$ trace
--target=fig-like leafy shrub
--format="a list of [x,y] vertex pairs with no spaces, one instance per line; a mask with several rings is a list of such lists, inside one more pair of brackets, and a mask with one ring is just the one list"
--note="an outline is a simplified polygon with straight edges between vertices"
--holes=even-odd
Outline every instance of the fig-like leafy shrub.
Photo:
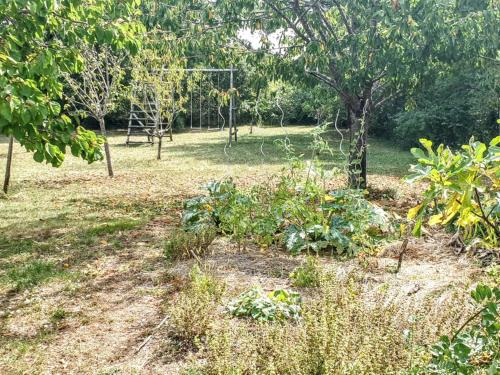
[[418,160],[418,164],[412,166],[410,170],[412,174],[405,179],[410,183],[421,181],[427,184],[422,201],[408,212],[408,220],[414,220],[413,234],[417,236],[421,234],[424,223],[430,226],[440,225],[450,227],[455,231],[460,231],[466,241],[479,240],[486,247],[497,247],[500,234],[500,155],[500,136],[493,139],[488,146],[483,143],[471,140],[459,150],[455,151],[441,144],[434,151],[432,142],[425,139],[419,140],[425,149],[415,148],[411,150],[413,154]]
[[455,333],[452,337],[444,336],[431,348],[432,359],[425,369],[415,369],[413,373],[438,374],[498,374],[500,370],[500,323],[499,314],[500,290],[497,286],[492,288],[486,285],[479,284],[471,294],[472,298],[477,306],[477,310]]

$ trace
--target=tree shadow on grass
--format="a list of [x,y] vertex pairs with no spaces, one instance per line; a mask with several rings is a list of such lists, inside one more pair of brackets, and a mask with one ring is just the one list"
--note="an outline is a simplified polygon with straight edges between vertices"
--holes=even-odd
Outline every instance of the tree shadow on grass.
[[170,144],[165,147],[164,154],[171,153],[180,159],[187,158],[204,160],[214,164],[247,164],[251,165],[272,164],[281,164],[285,162],[287,157],[285,150],[279,143],[286,140],[296,155],[304,154],[305,159],[311,154],[310,144],[312,137],[308,134],[291,134],[287,136],[283,135],[246,135],[239,138],[237,143],[233,143],[230,148],[225,139],[217,140],[210,140],[210,142],[198,142],[179,144]]
[[8,144],[9,142],[9,138],[4,136],[0,136],[0,144]]
[[[127,244],[127,234],[131,231],[141,227],[147,223],[149,217],[136,218],[124,213],[116,218],[116,212],[114,217],[104,216],[97,219],[93,217],[86,217],[76,221],[67,217],[67,214],[61,214],[44,221],[43,227],[36,227],[41,222],[37,220],[21,223],[28,228],[38,228],[24,236],[19,234],[19,225],[13,225],[3,228],[3,233],[0,237],[0,282],[6,283],[17,282],[8,275],[15,275],[23,271],[26,265],[43,260],[57,260],[51,269],[51,273],[61,276],[66,273],[65,265],[75,268],[88,261],[99,257],[107,253],[111,253],[122,250]],[[27,287],[37,286],[38,282],[30,284],[26,283]],[[39,280],[44,281],[47,277]],[[9,232],[13,233],[10,237]]]
[[[313,140],[312,134],[307,133],[303,134],[275,135],[253,135],[247,134],[239,138],[238,142],[228,147],[225,140],[214,140],[181,144],[168,144],[163,151],[166,158],[170,153],[173,158],[184,160],[193,159],[208,162],[215,165],[252,165],[259,166],[285,164],[287,159],[286,150],[279,144],[286,140],[295,156],[302,155],[305,160],[311,159],[312,155],[311,145]],[[385,141],[375,139],[370,141],[368,152],[368,173],[399,177],[405,174],[412,159],[411,154],[392,145]],[[339,134],[333,130],[323,133],[323,138],[328,141],[332,153],[324,151],[317,156],[326,169],[337,168],[343,169],[347,163],[348,143],[345,139],[341,150]]]

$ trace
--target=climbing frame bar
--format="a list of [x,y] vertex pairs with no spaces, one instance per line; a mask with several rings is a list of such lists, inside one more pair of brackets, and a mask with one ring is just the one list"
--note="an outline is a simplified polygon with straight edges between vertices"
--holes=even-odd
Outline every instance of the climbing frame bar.
[[[212,127],[211,121],[216,119],[211,117],[212,105],[209,94],[204,98],[202,90],[202,86],[205,76],[203,75],[198,84],[198,90],[195,90],[195,85],[191,84],[189,90],[189,105],[190,112],[189,125],[191,130],[201,130],[204,116],[203,103],[208,107],[206,112],[207,118],[208,130],[224,130],[226,118],[221,111],[222,104],[216,100],[216,105],[217,128]],[[189,68],[185,69],[179,68],[169,68],[157,69],[158,73],[171,71],[175,71],[191,73],[199,72],[208,73],[208,79],[211,84],[213,77],[213,73],[217,73],[217,89],[220,89],[221,79],[220,77],[221,73],[229,73],[229,93],[230,93],[228,114],[229,142],[230,146],[233,141],[237,143],[237,130],[235,118],[234,79],[234,74],[238,70],[232,67],[223,69],[211,68]],[[151,126],[143,120],[138,118],[136,111],[131,105],[131,110],[127,138],[127,144],[132,143],[130,136],[134,133],[135,127],[139,131],[148,135],[148,139],[147,143],[153,143],[154,141],[150,135],[151,128],[155,126]],[[198,126],[196,126],[193,120],[193,112],[199,110],[199,117]],[[198,108],[194,109],[193,97],[198,97]],[[195,95],[195,91],[199,91],[197,95]],[[170,128],[170,139],[172,137]],[[150,110],[154,112],[154,107]]]

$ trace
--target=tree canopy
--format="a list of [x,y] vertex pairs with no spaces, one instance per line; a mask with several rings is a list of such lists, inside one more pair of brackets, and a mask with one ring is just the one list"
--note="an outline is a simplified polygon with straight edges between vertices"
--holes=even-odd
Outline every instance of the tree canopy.
[[[500,12],[495,1],[439,0],[362,0],[358,1],[338,0],[165,0],[130,0],[117,2],[109,0],[21,1],[5,0],[0,3],[0,72],[0,133],[14,136],[27,149],[34,152],[35,159],[61,165],[67,145],[71,147],[72,153],[91,162],[102,158],[100,147],[103,140],[80,127],[76,127],[61,109],[62,73],[71,74],[82,70],[83,61],[76,47],[82,42],[92,45],[106,45],[113,49],[126,49],[135,54],[144,40],[144,47],[165,55],[180,67],[213,66],[241,66],[242,99],[248,101],[244,107],[253,112],[262,90],[268,89],[267,82],[281,80],[310,96],[304,108],[315,117],[333,116],[339,109],[351,131],[349,166],[349,182],[352,187],[366,187],[367,156],[367,134],[373,123],[384,117],[377,116],[382,107],[390,104],[402,111],[417,106],[410,101],[444,74],[450,65],[457,66],[466,61],[471,69],[481,69],[486,62],[498,61]],[[253,37],[259,39],[257,48],[242,37],[242,31],[254,32]],[[402,129],[411,125],[402,115],[397,126]]]
[[0,86],[0,134],[13,136],[29,151],[34,152],[35,161],[46,161],[57,167],[62,163],[68,145],[73,154],[91,162],[102,159],[101,145],[104,141],[93,133],[74,125],[72,120],[62,111],[61,103],[63,90],[62,73],[73,73],[82,70],[83,62],[78,49],[80,42],[108,45],[114,49],[127,49],[135,53],[141,44],[136,34],[143,29],[137,19],[139,0],[128,0],[119,2],[108,0],[91,0],[87,1],[75,0],[0,0]]

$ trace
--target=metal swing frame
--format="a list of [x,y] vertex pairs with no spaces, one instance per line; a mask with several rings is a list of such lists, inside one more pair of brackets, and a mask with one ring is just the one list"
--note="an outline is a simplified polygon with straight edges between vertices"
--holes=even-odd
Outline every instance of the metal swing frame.
[[[232,141],[237,142],[237,131],[236,118],[235,114],[236,110],[234,96],[232,93],[234,88],[234,75],[237,69],[231,68],[220,69],[214,68],[203,68],[177,69],[189,73],[193,73],[198,72],[207,73],[211,79],[213,73],[217,73],[217,88],[220,88],[220,74],[229,73],[229,87],[230,93],[228,123],[227,125],[229,129],[229,145],[231,145]],[[194,131],[203,129],[202,123],[203,121],[203,104],[202,88],[201,86],[203,81],[202,80],[198,83],[199,113],[199,122],[198,126],[194,126],[193,117],[193,98],[194,88],[190,90],[190,129]],[[223,131],[226,125],[224,115],[223,117],[220,111],[220,105],[217,109],[217,127],[211,127],[211,110],[210,106],[211,104],[210,97],[205,101],[208,103],[207,118],[207,131],[219,130]],[[221,127],[220,121],[220,117],[224,118],[224,122]]]
[[[141,143],[154,144],[154,138],[150,135],[159,130],[154,125],[147,121],[147,114],[140,108],[131,103],[126,144]],[[237,143],[237,136],[236,113],[235,101],[233,93],[234,89],[234,75],[237,70],[232,67],[223,69],[211,68],[202,68],[172,69],[164,68],[164,71],[180,71],[192,74],[196,72],[207,73],[212,77],[213,72],[217,74],[217,84],[220,89],[220,74],[229,74],[229,88],[230,92],[228,120],[227,123],[229,133],[228,136],[228,144],[231,145],[233,141]],[[193,93],[194,89],[190,89],[190,130],[202,130],[203,113],[202,98],[202,80],[199,81],[199,127],[193,126]],[[211,108],[208,106],[207,115],[207,130],[218,130],[223,131],[226,125],[225,118],[220,111],[221,105],[217,107],[217,128],[210,128]],[[131,141],[130,137],[137,134],[147,135],[147,141]],[[222,126],[220,124],[220,116],[224,120]],[[209,106],[211,105],[210,96],[207,101]],[[170,128],[170,138],[172,141],[171,126]]]

